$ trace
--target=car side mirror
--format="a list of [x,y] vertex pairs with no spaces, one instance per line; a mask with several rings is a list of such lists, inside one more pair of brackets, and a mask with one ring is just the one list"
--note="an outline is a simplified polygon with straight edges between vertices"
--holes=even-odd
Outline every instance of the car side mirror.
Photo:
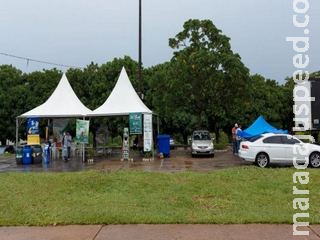
[[210,139],[213,141],[216,139],[213,137]]
[[188,143],[191,144],[192,140],[191,138],[188,138]]

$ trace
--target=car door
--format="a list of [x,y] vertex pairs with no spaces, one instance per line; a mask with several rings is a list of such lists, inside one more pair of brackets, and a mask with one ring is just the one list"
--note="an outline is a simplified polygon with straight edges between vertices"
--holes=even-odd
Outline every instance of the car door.
[[[282,140],[284,143],[283,147],[284,146],[286,154],[286,161],[291,162],[293,161],[293,158],[295,158],[300,162],[305,160],[305,155],[302,155],[300,152],[305,150],[305,144],[299,140],[290,135],[284,135],[286,136],[282,136]],[[300,151],[297,148],[298,147],[299,147]],[[295,151],[296,153],[293,152]],[[298,144],[299,146],[297,146]],[[294,149],[295,148],[297,149]]]
[[274,161],[281,161],[285,160],[286,157],[285,156],[286,154],[283,142],[281,136],[275,135],[276,136],[271,136],[264,139],[263,141],[265,150],[269,156],[271,162]]

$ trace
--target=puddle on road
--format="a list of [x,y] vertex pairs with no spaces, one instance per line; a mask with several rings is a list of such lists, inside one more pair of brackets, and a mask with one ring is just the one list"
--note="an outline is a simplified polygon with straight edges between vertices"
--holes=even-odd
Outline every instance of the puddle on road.
[[192,171],[209,171],[248,164],[239,158],[232,155],[231,151],[223,153],[216,153],[215,158],[191,158],[189,152],[172,151],[170,158],[161,159],[155,158],[154,161],[149,162],[142,161],[142,158],[135,158],[133,162],[124,161],[120,161],[120,158],[114,157],[113,158],[101,157],[97,158],[93,163],[82,163],[82,160],[78,158],[72,159],[70,161],[66,162],[60,159],[54,160],[47,164],[46,165],[38,164],[23,166],[25,165],[16,165],[15,159],[11,159],[1,162],[0,160],[0,172],[67,172],[71,172],[89,170],[111,171],[128,170],[139,170],[151,172],[169,172]]

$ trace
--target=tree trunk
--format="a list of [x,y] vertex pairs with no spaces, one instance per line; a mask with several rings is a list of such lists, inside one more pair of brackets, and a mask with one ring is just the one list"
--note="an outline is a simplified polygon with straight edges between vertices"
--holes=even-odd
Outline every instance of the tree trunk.
[[95,127],[92,132],[93,136],[93,148],[95,149],[97,145],[96,140],[96,133],[97,131]]
[[217,127],[215,128],[216,142],[219,143],[220,139],[220,135],[219,130],[221,130]]
[[183,132],[183,140],[185,145],[188,145],[188,134],[185,132]]

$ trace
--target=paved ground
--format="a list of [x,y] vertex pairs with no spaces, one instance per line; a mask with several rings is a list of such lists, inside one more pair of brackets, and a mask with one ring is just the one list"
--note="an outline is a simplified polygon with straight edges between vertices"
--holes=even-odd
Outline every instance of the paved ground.
[[148,171],[173,172],[177,172],[189,170],[196,171],[209,171],[226,168],[239,166],[249,164],[238,157],[232,154],[231,150],[216,153],[214,158],[210,157],[191,158],[190,150],[179,149],[171,151],[171,155],[170,158],[161,159],[155,158],[155,160],[151,162],[143,162],[141,156],[134,155],[134,162],[120,161],[121,156],[120,154],[116,154],[109,156],[102,156],[95,158],[95,160],[92,164],[82,163],[81,158],[74,158],[67,162],[65,162],[61,159],[57,159],[52,161],[48,164],[19,165],[17,165],[15,160],[13,157],[9,158],[0,158],[0,172],[23,172],[34,171],[39,172],[43,171],[58,172],[65,172],[80,171],[88,169],[93,169],[107,171],[114,171],[124,169],[132,169]]
[[320,240],[320,225],[311,225],[300,230],[309,231],[309,236],[293,236],[292,225],[270,225],[260,224],[238,225],[145,225],[114,225],[72,226],[42,227],[4,227],[0,228],[0,239],[9,240],[96,240],[124,240],[128,239],[137,240],[223,240]]

